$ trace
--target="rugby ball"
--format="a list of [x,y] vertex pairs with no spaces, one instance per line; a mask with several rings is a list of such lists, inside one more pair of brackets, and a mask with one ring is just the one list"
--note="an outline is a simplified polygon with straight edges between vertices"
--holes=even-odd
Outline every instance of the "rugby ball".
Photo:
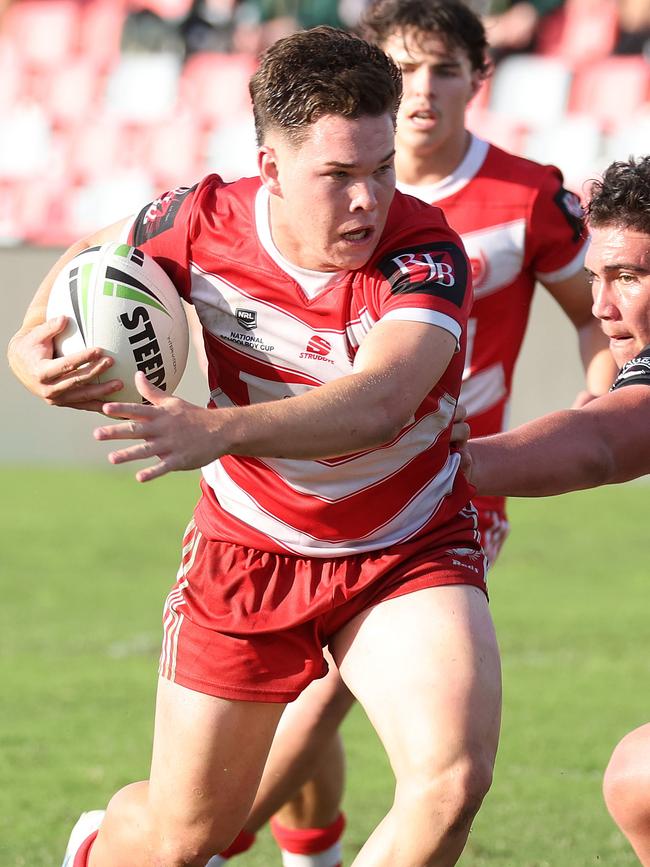
[[97,380],[121,379],[125,387],[109,396],[110,401],[143,403],[143,399],[134,385],[134,375],[139,369],[156,386],[171,394],[182,378],[187,360],[189,343],[189,329],[180,297],[170,278],[157,262],[137,248],[124,243],[112,242],[84,250],[64,266],[57,276],[51,290],[47,308],[47,319],[62,315],[68,316],[68,325],[54,341],[54,354],[59,357],[97,346],[115,359],[113,366]]

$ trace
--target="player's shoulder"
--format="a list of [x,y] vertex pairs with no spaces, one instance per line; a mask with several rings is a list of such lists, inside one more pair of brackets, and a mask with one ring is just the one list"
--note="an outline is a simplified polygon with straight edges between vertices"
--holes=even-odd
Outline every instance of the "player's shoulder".
[[633,358],[624,365],[620,371],[610,390],[614,391],[629,385],[650,385],[650,345],[646,346]]
[[484,165],[484,173],[512,183],[539,186],[554,181],[562,181],[562,174],[559,168],[552,164],[546,164],[506,151],[491,142]]
[[420,199],[397,190],[390,207],[385,227],[380,242],[380,246],[389,246],[397,239],[417,238],[417,237],[452,240],[462,245],[458,233],[450,226],[442,209],[436,205],[429,204]]

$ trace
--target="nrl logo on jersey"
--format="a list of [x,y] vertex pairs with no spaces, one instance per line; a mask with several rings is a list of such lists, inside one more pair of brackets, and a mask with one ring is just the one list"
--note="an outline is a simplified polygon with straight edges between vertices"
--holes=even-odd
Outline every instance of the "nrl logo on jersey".
[[247,330],[254,330],[257,326],[257,311],[250,310],[242,308],[237,308],[235,312],[237,323],[243,328]]

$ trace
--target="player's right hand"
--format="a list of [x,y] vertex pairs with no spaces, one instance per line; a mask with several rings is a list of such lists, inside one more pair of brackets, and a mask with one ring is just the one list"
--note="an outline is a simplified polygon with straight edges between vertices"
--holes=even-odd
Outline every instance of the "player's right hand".
[[60,316],[30,328],[18,331],[10,341],[8,349],[8,358],[11,369],[22,384],[33,394],[51,405],[101,412],[102,405],[110,395],[122,388],[121,380],[110,380],[100,384],[96,378],[112,366],[114,360],[99,348],[91,348],[60,358],[53,358],[54,337],[63,331],[67,323],[66,317]]

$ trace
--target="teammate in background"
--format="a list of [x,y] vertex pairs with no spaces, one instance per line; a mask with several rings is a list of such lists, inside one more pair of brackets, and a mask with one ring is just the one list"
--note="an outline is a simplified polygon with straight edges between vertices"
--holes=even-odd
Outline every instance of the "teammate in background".
[[[488,435],[502,430],[506,424],[514,367],[521,348],[536,283],[541,282],[575,325],[586,374],[586,389],[576,397],[576,406],[608,391],[616,372],[598,323],[591,314],[591,293],[583,268],[586,240],[578,198],[563,188],[560,171],[511,155],[468,132],[464,112],[490,71],[485,30],[478,15],[457,0],[379,0],[368,7],[363,20],[363,35],[386,51],[402,69],[404,93],[398,115],[396,138],[396,168],[398,189],[442,208],[450,224],[460,233],[472,264],[475,298],[468,327],[468,347],[460,401],[466,406],[473,435]],[[333,668],[327,678],[312,685],[287,711],[240,845],[249,846],[255,832],[278,810],[270,826],[290,865],[292,854],[311,854],[314,864],[336,867],[340,860],[340,847],[335,835],[343,831],[340,803],[343,787],[342,749],[334,733],[353,701]],[[472,499],[479,512],[483,546],[493,564],[508,531],[504,497],[482,496]],[[311,765],[317,775],[292,798]]]
[[[594,315],[600,319],[612,353],[620,371],[610,393],[579,408],[552,413],[508,432],[483,439],[471,440],[466,448],[467,469],[480,492],[512,496],[545,496],[627,481],[650,473],[649,433],[650,429],[650,156],[613,163],[593,187],[587,210],[592,240],[585,261],[592,283]],[[605,772],[604,795],[610,813],[631,844],[644,867],[650,867],[650,722],[627,735],[616,747]]]
[[126,237],[165,266],[183,298],[194,303],[204,329],[212,407],[200,408],[160,391],[139,374],[135,381],[148,404],[103,403],[121,383],[96,384],[93,377],[111,365],[99,349],[53,360],[51,339],[65,327],[65,316],[45,322],[46,303],[57,265],[40,285],[9,351],[12,368],[30,391],[57,405],[100,409],[117,423],[96,428],[97,440],[128,440],[109,455],[113,464],[156,457],[135,475],[143,483],[178,469],[203,468],[202,495],[186,534],[178,580],[167,600],[150,780],[129,785],[112,798],[106,812],[85,813],[73,831],[64,863],[75,867],[203,867],[212,854],[228,847],[246,821],[283,707],[325,671],[322,648],[326,643],[342,677],[373,721],[396,776],[395,804],[354,860],[358,867],[455,865],[472,821],[491,782],[500,721],[500,665],[485,587],[485,561],[458,453],[450,453],[449,436],[461,383],[468,315],[472,301],[469,265],[460,240],[437,209],[395,191],[394,127],[401,90],[400,72],[382,51],[341,31],[319,28],[282,39],[268,50],[251,82],[259,149],[259,176],[228,184],[211,175],[191,189],[181,188],[144,207],[140,214],[73,244],[60,263],[90,245]]

